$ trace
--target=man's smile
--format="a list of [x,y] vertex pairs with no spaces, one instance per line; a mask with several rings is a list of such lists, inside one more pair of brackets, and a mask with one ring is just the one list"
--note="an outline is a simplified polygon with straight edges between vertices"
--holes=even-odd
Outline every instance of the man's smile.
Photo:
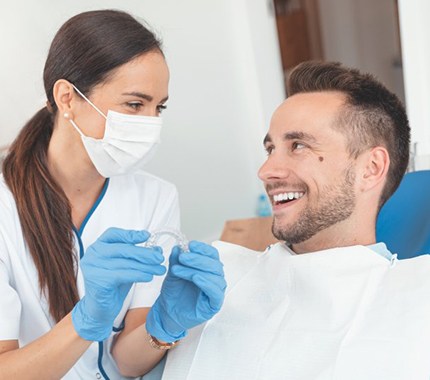
[[284,193],[274,194],[272,198],[272,202],[274,205],[281,204],[297,199],[300,199],[303,195],[304,197],[304,192],[282,192]]
[[273,211],[274,212],[278,211],[287,207],[289,207],[296,203],[305,195],[305,191],[299,191],[278,191],[269,193],[269,197],[272,205]]

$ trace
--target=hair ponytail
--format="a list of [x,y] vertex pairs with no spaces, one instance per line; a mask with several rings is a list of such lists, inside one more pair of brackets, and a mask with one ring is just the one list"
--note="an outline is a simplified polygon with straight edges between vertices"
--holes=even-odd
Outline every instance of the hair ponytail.
[[76,282],[73,236],[72,229],[71,209],[67,197],[49,173],[47,163],[47,151],[53,128],[53,116],[46,107],[38,111],[35,115],[24,127],[12,145],[3,163],[3,175],[15,199],[24,237],[38,272],[40,289],[49,298],[50,312],[54,319],[58,321],[68,314],[79,299]]
[[40,288],[49,298],[50,312],[56,321],[62,319],[74,306],[79,299],[77,288],[73,230],[73,223],[71,215],[71,206],[64,192],[50,174],[47,159],[47,152],[54,125],[54,119],[58,109],[54,99],[53,89],[57,80],[64,79],[75,84],[86,96],[93,87],[107,79],[114,69],[149,51],[161,51],[161,46],[154,34],[125,12],[110,10],[83,12],[68,20],[57,33],[52,42],[44,68],[44,83],[48,106],[39,111],[24,127],[12,145],[3,165],[4,178],[14,196],[25,240],[38,271]]

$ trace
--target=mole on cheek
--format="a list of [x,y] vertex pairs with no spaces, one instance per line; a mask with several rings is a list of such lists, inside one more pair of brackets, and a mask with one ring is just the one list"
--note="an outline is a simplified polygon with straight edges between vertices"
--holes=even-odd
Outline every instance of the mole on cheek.
[[324,158],[321,156],[319,156],[319,160],[320,162],[324,161]]

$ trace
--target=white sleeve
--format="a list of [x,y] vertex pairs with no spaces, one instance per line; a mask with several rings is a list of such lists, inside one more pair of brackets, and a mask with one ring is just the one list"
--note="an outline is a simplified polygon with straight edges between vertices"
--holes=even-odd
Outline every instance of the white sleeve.
[[[151,222],[151,230],[155,230],[161,228],[169,228],[179,230],[180,228],[180,218],[178,194],[175,187],[163,205],[164,207],[161,212],[157,214]],[[129,308],[151,307],[159,295],[163,280],[165,276],[154,276],[153,281],[146,283],[139,283],[135,284],[133,297]],[[163,253],[166,259],[164,264],[167,266],[170,253],[172,248],[177,243],[171,238],[167,238],[160,241],[160,244],[163,249]]]
[[11,268],[7,266],[9,263],[7,259],[8,254],[4,237],[0,229],[0,340],[17,340],[19,337],[20,324],[21,308],[21,302],[16,290],[12,287]]

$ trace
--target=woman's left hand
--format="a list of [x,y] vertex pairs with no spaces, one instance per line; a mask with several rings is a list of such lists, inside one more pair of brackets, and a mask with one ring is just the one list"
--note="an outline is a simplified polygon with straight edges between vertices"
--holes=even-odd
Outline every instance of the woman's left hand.
[[147,316],[146,325],[147,332],[161,341],[172,342],[182,338],[186,335],[187,330],[212,318],[220,309],[223,303],[226,286],[224,276],[223,265],[220,261],[218,251],[213,247],[204,243],[193,241],[189,243],[189,252],[182,252],[179,247],[174,247],[169,260],[169,270],[163,283],[160,295]]

